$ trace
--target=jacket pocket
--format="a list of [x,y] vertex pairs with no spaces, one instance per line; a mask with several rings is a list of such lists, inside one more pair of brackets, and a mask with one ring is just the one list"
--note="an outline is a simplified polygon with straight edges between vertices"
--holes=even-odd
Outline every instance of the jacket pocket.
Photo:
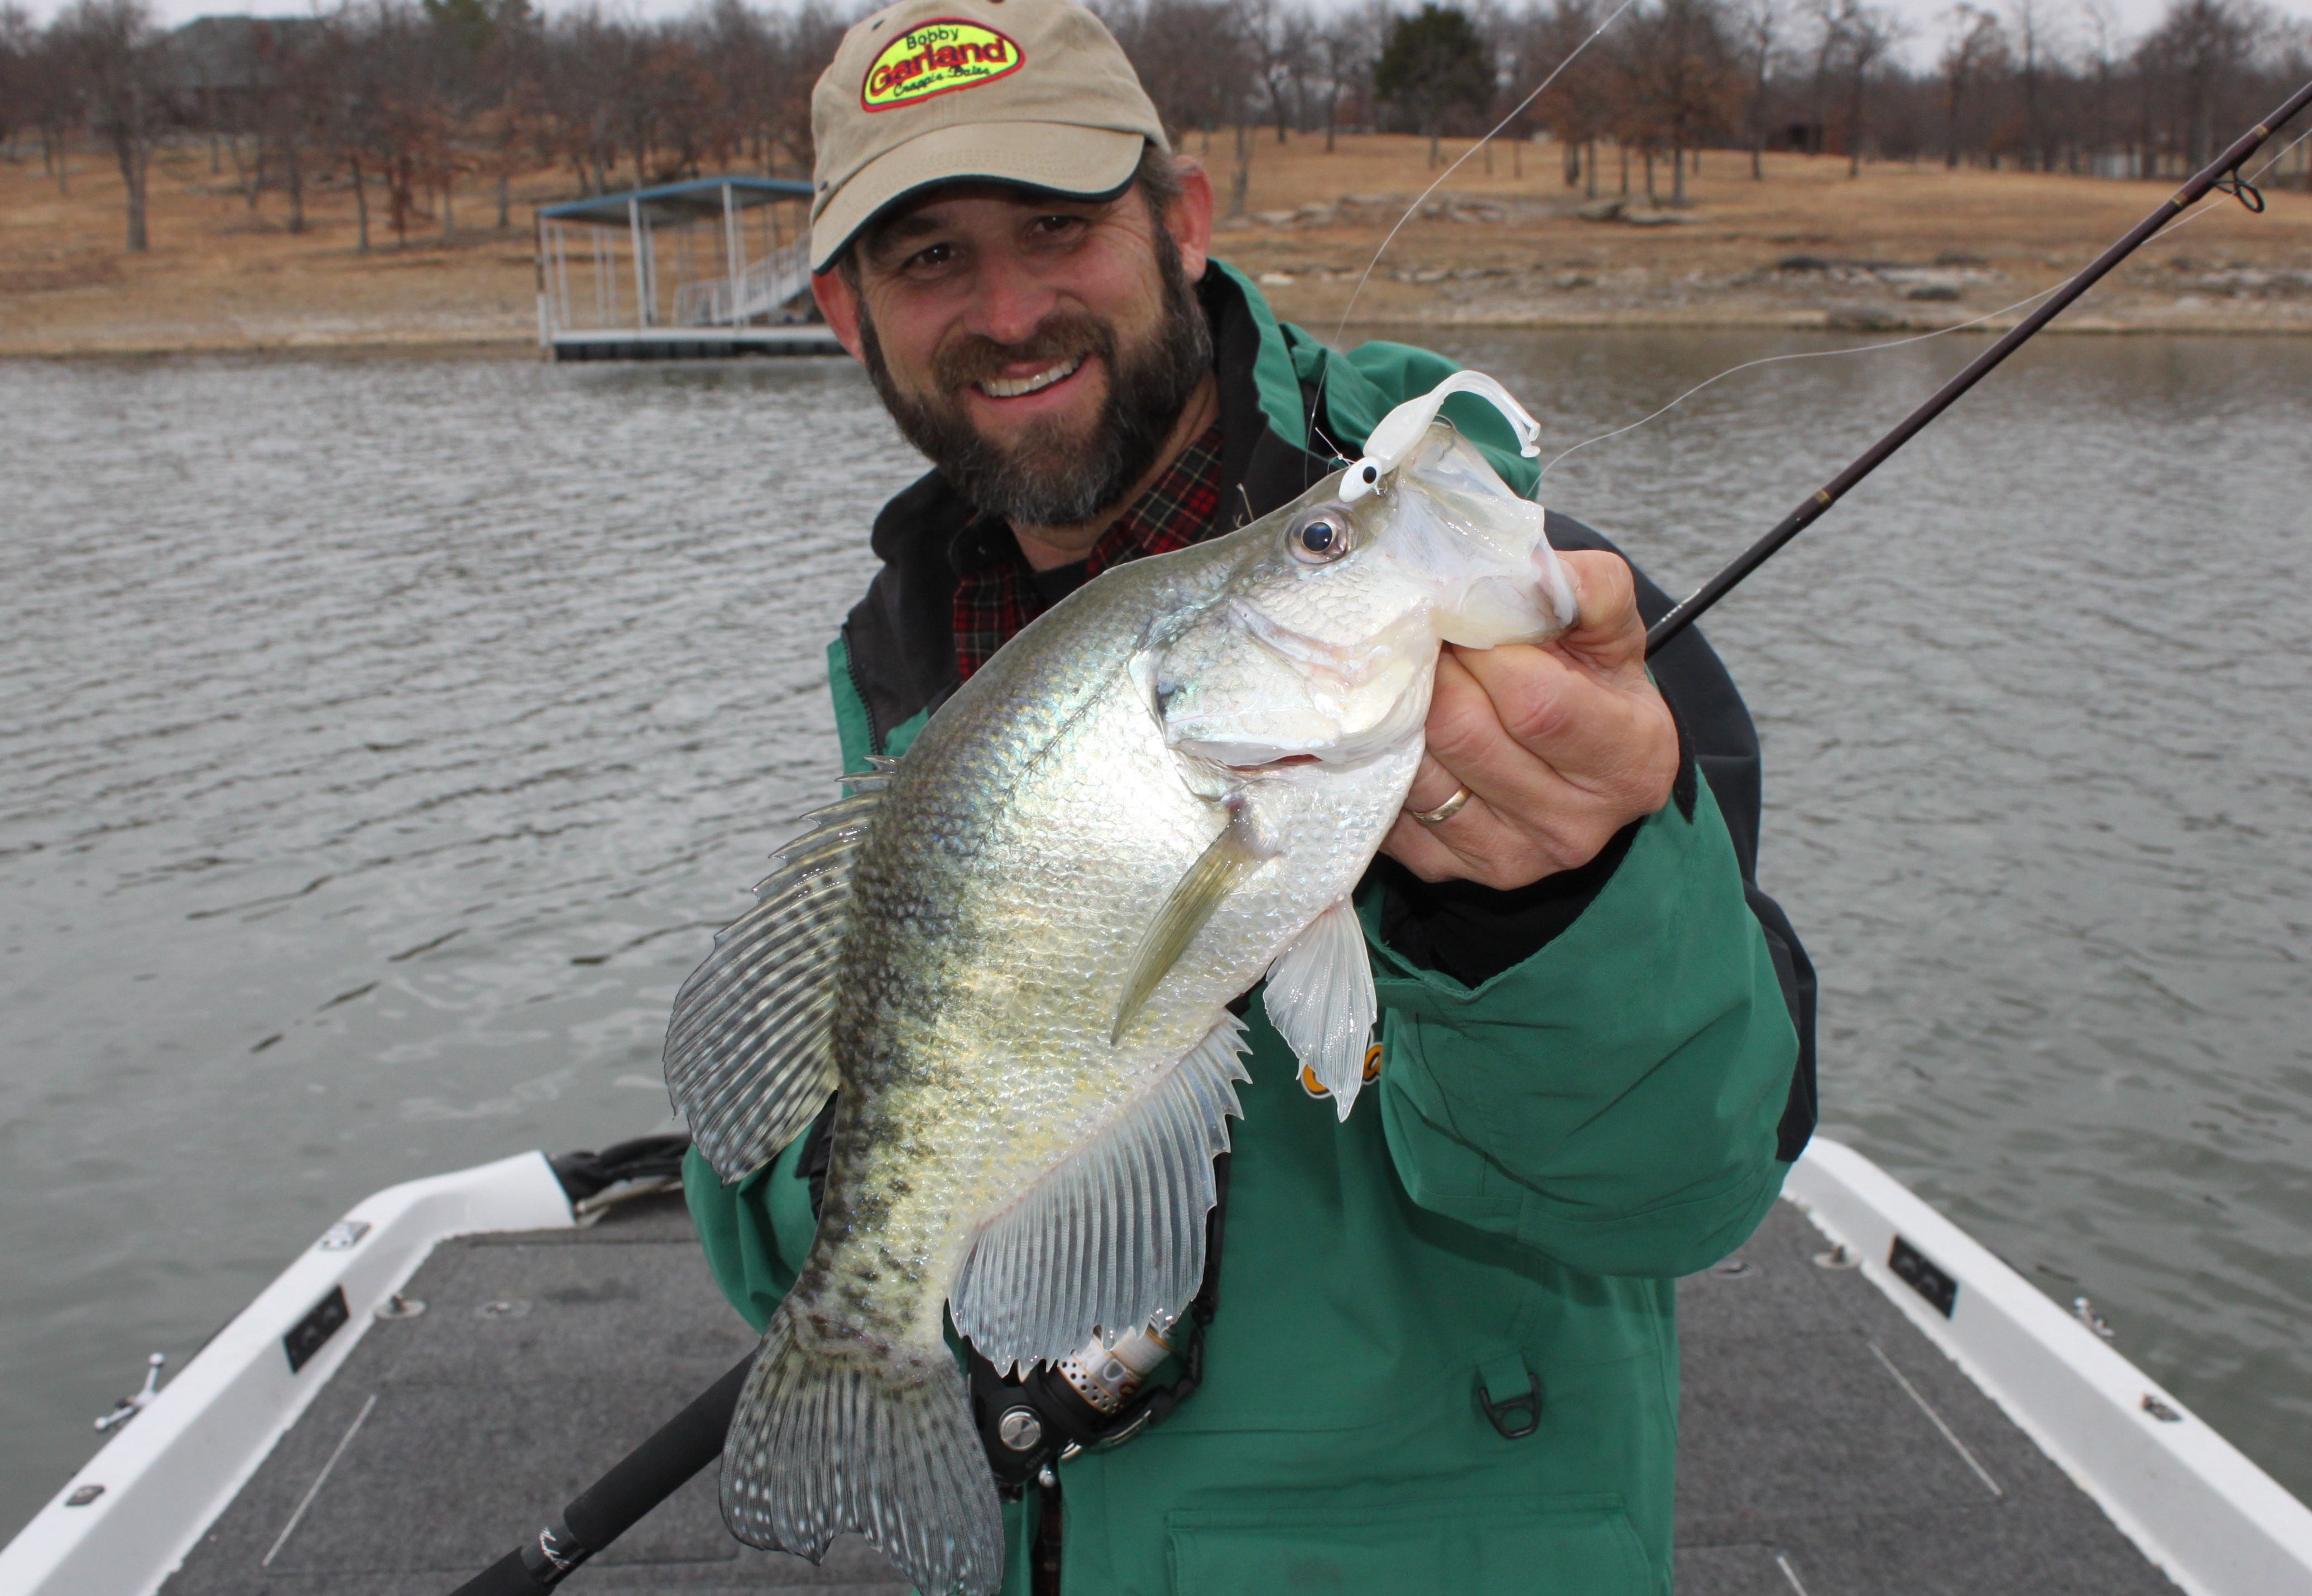
[[1462,1497],[1406,1504],[1268,1510],[1183,1510],[1169,1515],[1168,1535],[1172,1596],[1651,1596],[1659,1586],[1618,1496]]

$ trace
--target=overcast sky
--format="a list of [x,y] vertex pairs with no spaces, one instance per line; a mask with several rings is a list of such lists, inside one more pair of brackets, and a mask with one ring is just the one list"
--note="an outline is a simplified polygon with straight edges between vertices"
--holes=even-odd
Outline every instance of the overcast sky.
[[[156,16],[165,24],[172,25],[203,14],[301,15],[312,12],[311,0],[245,0],[240,4],[218,4],[216,0],[152,0]],[[1919,60],[1930,57],[1945,31],[1954,0],[1884,0],[1908,28],[1907,52]],[[2164,9],[2164,0],[2104,0],[2124,38],[2146,31]],[[697,0],[603,0],[603,10],[652,18],[677,15],[693,8]],[[2051,0],[2058,25],[2088,39],[2092,37],[2084,0]],[[2265,0],[2281,15],[2312,22],[2312,0]],[[28,8],[36,19],[45,21],[59,8],[64,0],[31,0]],[[544,0],[543,8],[550,13],[568,7],[560,0]],[[1344,0],[1315,0],[1320,9],[1336,9]],[[784,0],[752,0],[775,10]],[[1998,0],[1977,0],[2001,8]]]

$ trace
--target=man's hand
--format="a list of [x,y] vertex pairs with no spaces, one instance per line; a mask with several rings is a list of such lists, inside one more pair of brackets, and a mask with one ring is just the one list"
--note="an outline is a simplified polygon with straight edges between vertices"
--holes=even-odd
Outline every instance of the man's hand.
[[[1669,798],[1679,762],[1673,717],[1644,669],[1645,630],[1637,612],[1630,568],[1620,557],[1601,551],[1561,554],[1580,600],[1574,625],[1546,646],[1511,645],[1469,652],[1449,647],[1441,658],[1426,730],[1427,750],[1402,814],[1381,849],[1428,881],[1463,877],[1503,891],[1590,862],[1628,823],[1658,811]],[[1442,807],[1465,785],[1472,795],[1455,815],[1433,825],[1421,823],[1411,813]]]

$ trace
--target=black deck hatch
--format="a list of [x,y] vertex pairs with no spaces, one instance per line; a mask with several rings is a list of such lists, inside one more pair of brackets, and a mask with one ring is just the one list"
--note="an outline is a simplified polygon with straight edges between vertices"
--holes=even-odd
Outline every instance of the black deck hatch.
[[1898,1234],[1894,1240],[1889,1259],[1889,1269],[1938,1310],[1947,1319],[1953,1317],[1958,1288],[1957,1281],[1926,1257]]
[[282,1339],[292,1374],[298,1372],[350,1318],[349,1305],[341,1285],[335,1287],[320,1300]]

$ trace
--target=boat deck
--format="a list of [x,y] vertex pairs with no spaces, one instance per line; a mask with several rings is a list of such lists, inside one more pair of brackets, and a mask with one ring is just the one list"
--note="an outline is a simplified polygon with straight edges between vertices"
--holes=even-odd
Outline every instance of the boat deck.
[[[426,1309],[417,1317],[378,1322],[164,1588],[162,1596],[441,1596],[503,1555],[741,1356],[752,1339],[711,1284],[680,1202],[662,1198],[615,1209],[593,1229],[476,1236],[440,1246],[407,1288]],[[1814,1266],[1826,1243],[1786,1202],[1733,1260],[1681,1284],[1683,1408],[1676,1584],[1679,1596],[2158,1596],[2176,1590],[2069,1479],[1859,1273]],[[828,1596],[902,1596],[906,1587],[863,1542],[840,1542],[822,1566],[739,1546],[721,1526],[710,1469],[566,1584],[571,1592],[657,1590],[701,1596],[798,1586]]]

